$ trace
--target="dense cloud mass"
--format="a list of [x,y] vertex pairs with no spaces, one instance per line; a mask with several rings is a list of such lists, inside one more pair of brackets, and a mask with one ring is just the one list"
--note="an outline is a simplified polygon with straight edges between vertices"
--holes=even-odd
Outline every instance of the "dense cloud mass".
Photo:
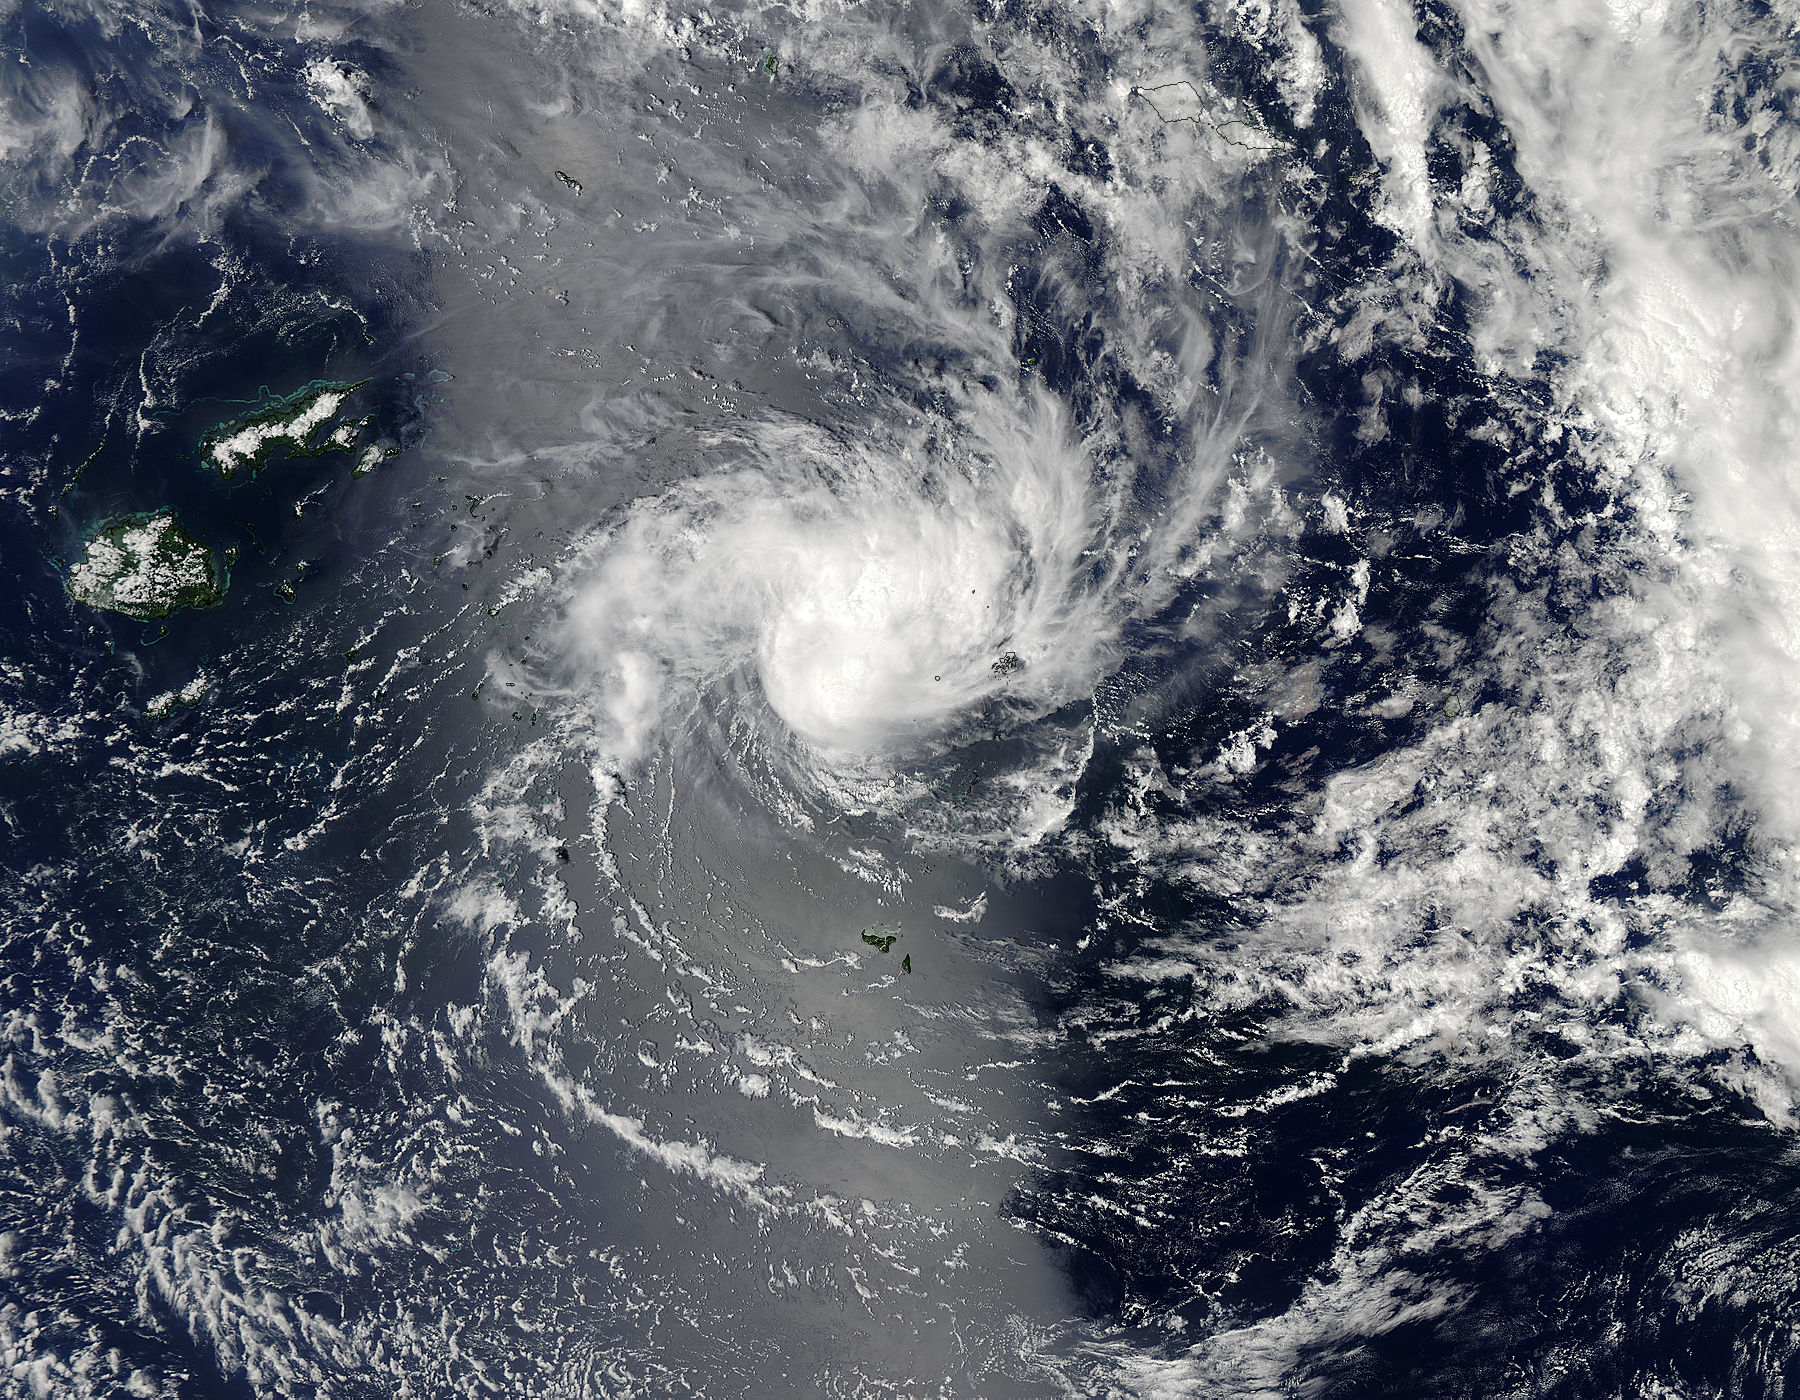
[[36,1396],[1780,1396],[1800,1369],[1800,807],[1799,130],[1793,119],[1800,13],[1790,5],[1242,0],[681,6],[575,0],[0,4],[0,1039],[0,1393]]

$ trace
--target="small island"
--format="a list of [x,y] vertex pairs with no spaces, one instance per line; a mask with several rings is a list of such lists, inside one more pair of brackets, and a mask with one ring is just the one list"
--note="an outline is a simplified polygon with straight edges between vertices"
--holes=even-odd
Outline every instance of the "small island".
[[1274,134],[1264,129],[1259,121],[1234,117],[1214,118],[1207,101],[1190,81],[1180,80],[1153,87],[1133,87],[1132,93],[1144,100],[1166,126],[1188,121],[1209,128],[1228,143],[1255,152],[1269,152],[1278,149],[1279,141]]
[[313,433],[337,414],[350,395],[368,381],[356,383],[321,382],[309,385],[293,394],[268,400],[251,412],[210,429],[201,440],[201,457],[227,480],[247,469],[252,475],[262,469],[276,450],[284,450],[289,456],[312,456],[350,447],[356,433],[341,430],[315,445],[311,440]]
[[165,617],[183,608],[213,606],[224,597],[228,587],[227,575],[210,550],[182,529],[170,510],[129,516],[104,521],[86,540],[83,556],[68,572],[65,583],[71,599],[86,606],[117,612],[140,621]]
[[1199,93],[1189,81],[1181,80],[1154,87],[1139,87],[1132,90],[1144,100],[1164,123],[1173,123],[1185,120],[1200,122],[1206,118],[1207,105]]

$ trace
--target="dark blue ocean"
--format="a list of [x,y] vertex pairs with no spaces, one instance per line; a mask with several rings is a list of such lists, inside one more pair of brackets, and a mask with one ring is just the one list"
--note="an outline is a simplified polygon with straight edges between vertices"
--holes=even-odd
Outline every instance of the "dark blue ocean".
[[[1800,225],[1791,81],[1800,16],[1777,5],[1234,3],[672,7],[655,3],[0,4],[0,1394],[24,1396],[1781,1397],[1795,1374],[1800,1175],[1799,680]],[[207,553],[223,596],[169,611],[166,563],[108,553],[124,522],[169,518]],[[83,601],[94,576],[139,605]]]

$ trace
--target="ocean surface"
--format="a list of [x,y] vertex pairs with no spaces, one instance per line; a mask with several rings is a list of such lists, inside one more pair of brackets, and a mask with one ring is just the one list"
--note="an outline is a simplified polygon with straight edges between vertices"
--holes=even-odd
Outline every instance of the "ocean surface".
[[811,1397],[1778,1399],[1800,1382],[1800,4],[1640,0],[899,0],[678,5],[660,0],[0,0],[0,1396],[63,1398]]

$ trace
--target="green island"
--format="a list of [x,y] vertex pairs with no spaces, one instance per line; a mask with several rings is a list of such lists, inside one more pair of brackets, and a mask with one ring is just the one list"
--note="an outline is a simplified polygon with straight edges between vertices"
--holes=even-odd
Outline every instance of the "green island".
[[68,570],[64,584],[70,597],[78,603],[145,621],[165,617],[185,607],[210,607],[223,599],[229,586],[228,574],[209,549],[182,529],[171,510],[126,516],[105,521],[86,539],[82,558]]
[[888,953],[900,935],[899,924],[883,925],[878,924],[865,929],[861,933],[861,940],[884,954]]
[[972,767],[966,771],[959,769],[943,782],[945,794],[956,806],[963,806],[972,798],[980,781],[980,772]]
[[145,703],[144,710],[146,717],[159,720],[167,718],[178,709],[192,709],[203,703],[213,684],[213,678],[203,671],[179,689],[164,692]]
[[354,383],[319,382],[308,385],[288,396],[268,396],[250,412],[209,429],[201,440],[200,457],[228,480],[242,471],[259,473],[278,449],[291,457],[314,456],[349,448],[360,425],[346,425],[315,444],[312,435],[338,413],[351,394],[370,381],[365,380]]
[[[896,923],[888,925],[877,924],[863,930],[860,936],[862,941],[885,955],[890,953],[895,943],[901,936],[900,924]],[[909,975],[913,972],[911,953],[904,955],[901,965],[902,970]]]

